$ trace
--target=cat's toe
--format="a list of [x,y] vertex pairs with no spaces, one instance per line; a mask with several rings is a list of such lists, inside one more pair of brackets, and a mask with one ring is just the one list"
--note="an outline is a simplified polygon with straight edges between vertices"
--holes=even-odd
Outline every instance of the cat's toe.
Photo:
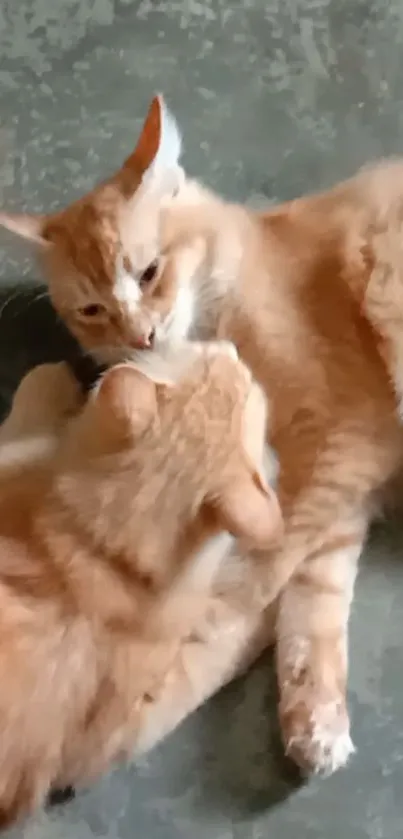
[[304,773],[322,774],[326,776],[345,766],[355,750],[350,735],[350,728],[348,715],[343,699],[318,705],[311,708],[301,701],[281,712],[281,721],[283,738],[287,755],[294,760]]

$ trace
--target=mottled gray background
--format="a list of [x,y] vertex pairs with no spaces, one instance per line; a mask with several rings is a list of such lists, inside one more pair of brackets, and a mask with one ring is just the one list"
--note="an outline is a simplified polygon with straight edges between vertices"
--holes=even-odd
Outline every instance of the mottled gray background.
[[[191,170],[228,195],[257,202],[288,197],[340,178],[368,159],[402,150],[403,45],[403,3],[398,0],[172,0],[0,0],[0,192],[9,205],[39,210],[60,206],[113,169],[132,148],[151,94],[163,90],[184,129],[186,163]],[[351,696],[354,736],[359,750],[348,769],[329,780],[300,785],[281,759],[274,708],[275,695],[270,657],[194,716],[159,749],[130,771],[118,771],[64,808],[45,814],[9,835],[31,839],[191,839],[259,839],[265,837],[288,839],[398,839],[403,833],[403,576],[401,560],[403,537],[398,526],[386,525],[374,534],[359,581],[352,628]],[[2,235],[0,274],[4,290],[0,314],[0,408],[4,409],[15,382],[28,365],[63,352],[60,329],[45,304],[26,294],[27,282],[35,276],[31,264],[9,236]],[[6,287],[23,283],[12,301]]]

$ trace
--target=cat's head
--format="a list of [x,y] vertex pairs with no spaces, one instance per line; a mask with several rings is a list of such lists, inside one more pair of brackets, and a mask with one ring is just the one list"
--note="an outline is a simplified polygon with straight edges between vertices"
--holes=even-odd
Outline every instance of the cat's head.
[[273,544],[281,529],[281,517],[276,497],[264,474],[263,457],[267,416],[265,399],[246,367],[238,360],[233,346],[222,342],[214,344],[191,344],[167,351],[161,356],[157,353],[139,353],[140,360],[115,366],[106,373],[91,395],[82,413],[73,424],[63,450],[59,492],[92,538],[110,544],[113,551],[135,553],[143,570],[165,573],[165,562],[180,562],[206,539],[226,530],[258,548],[264,549]]
[[193,305],[188,283],[181,279],[191,268],[184,263],[180,269],[172,263],[167,238],[163,232],[166,210],[190,187],[179,164],[181,149],[181,137],[175,120],[168,110],[161,96],[156,96],[151,104],[136,148],[117,173],[92,191],[63,210],[47,215],[38,216],[0,212],[0,224],[33,243],[43,264],[53,305],[81,345],[102,361],[111,362],[130,357],[133,348],[146,348],[152,346],[155,340],[170,334],[185,338],[193,320]]

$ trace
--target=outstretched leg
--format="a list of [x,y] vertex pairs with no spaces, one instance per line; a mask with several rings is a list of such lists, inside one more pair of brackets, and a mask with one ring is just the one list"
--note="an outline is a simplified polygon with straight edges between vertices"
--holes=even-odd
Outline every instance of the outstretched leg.
[[[370,493],[380,485],[391,468],[396,451],[375,445],[377,441],[354,433],[354,429],[343,428],[338,430],[321,450],[315,449],[313,469],[301,471],[301,482],[297,491],[287,493],[289,485],[283,489],[286,530],[282,549],[268,565],[269,576],[283,576],[284,587],[280,596],[277,626],[277,658],[280,720],[286,751],[304,770],[329,773],[345,764],[353,749],[349,731],[349,719],[346,704],[348,621],[358,561],[366,535],[369,518]],[[287,584],[284,577],[293,568],[293,572]]]
[[347,642],[348,621],[358,560],[361,550],[364,532],[358,525],[356,533],[344,533],[341,526],[339,536],[324,534],[322,549],[306,558],[281,597],[277,629],[277,661],[280,696],[280,719],[286,751],[303,769],[329,774],[346,763],[353,749],[349,728],[349,719],[346,704],[347,667],[348,657]]

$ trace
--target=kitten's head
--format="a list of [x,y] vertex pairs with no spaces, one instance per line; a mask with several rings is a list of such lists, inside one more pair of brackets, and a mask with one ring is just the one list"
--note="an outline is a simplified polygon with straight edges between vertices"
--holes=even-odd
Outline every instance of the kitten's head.
[[72,426],[62,454],[62,477],[59,486],[65,503],[74,510],[92,539],[109,543],[114,552],[135,553],[142,568],[164,573],[161,563],[179,563],[206,539],[225,530],[264,550],[278,537],[281,518],[275,493],[269,486],[263,473],[263,456],[266,422],[266,402],[259,387],[253,382],[247,368],[238,360],[232,344],[192,344],[166,351],[163,357],[156,353],[139,353],[140,360],[112,367],[96,387],[82,413]]
[[0,213],[0,224],[34,243],[44,267],[53,304],[81,345],[103,361],[111,362],[130,357],[133,348],[151,347],[156,339],[172,332],[184,339],[192,322],[192,301],[188,285],[181,284],[177,270],[171,270],[169,254],[161,239],[164,212],[185,186],[184,171],[180,168],[181,138],[177,125],[160,95],[156,96],[151,104],[136,148],[117,173],[107,181],[63,210],[49,215],[35,216]]

